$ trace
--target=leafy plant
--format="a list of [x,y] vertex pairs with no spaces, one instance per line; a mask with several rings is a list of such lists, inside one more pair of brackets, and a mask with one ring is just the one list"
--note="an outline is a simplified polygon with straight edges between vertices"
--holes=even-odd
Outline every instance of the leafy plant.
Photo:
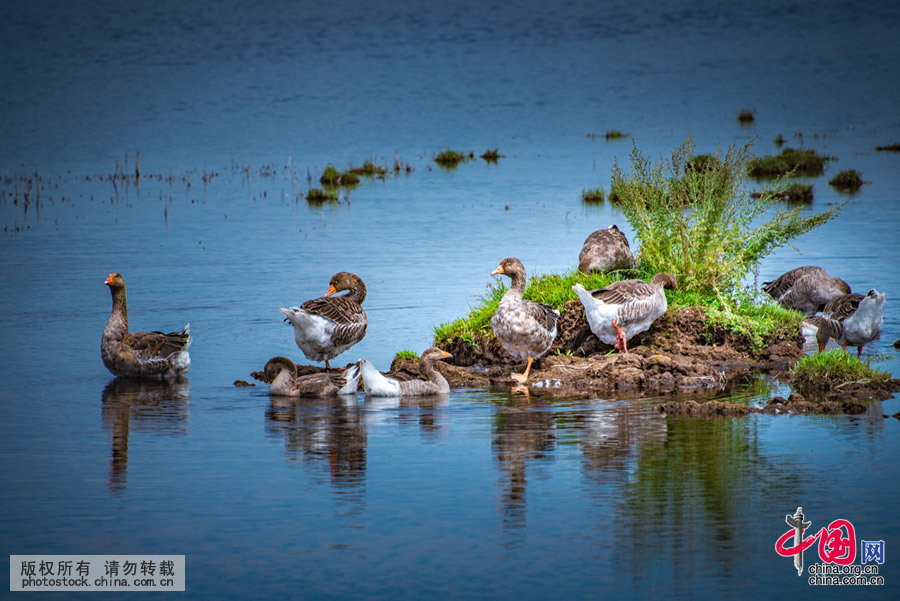
[[758,198],[753,198],[746,189],[748,167],[752,159],[749,144],[738,147],[733,143],[723,156],[719,148],[711,159],[705,160],[703,169],[689,167],[694,159],[694,143],[689,139],[671,152],[671,157],[654,163],[634,146],[630,158],[632,170],[628,175],[615,162],[612,171],[612,190],[620,199],[619,205],[640,240],[637,268],[646,273],[667,272],[676,275],[679,287],[686,290],[714,292],[719,298],[740,292],[740,282],[748,274],[757,270],[761,259],[791,240],[825,223],[838,213],[840,206],[812,216],[801,216],[799,208],[777,211],[767,222],[759,222],[777,203],[784,180],[779,180],[772,189],[765,190]]

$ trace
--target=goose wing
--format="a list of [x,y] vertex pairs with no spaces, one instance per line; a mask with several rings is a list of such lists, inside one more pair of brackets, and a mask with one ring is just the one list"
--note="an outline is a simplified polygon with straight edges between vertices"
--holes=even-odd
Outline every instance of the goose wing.
[[187,348],[190,341],[190,335],[187,328],[179,332],[164,333],[159,331],[147,332],[137,332],[126,334],[120,342],[137,352],[143,357],[150,358],[160,358],[165,359]]
[[367,317],[361,305],[352,299],[340,297],[323,297],[307,301],[301,305],[301,309],[313,314],[318,315],[334,322],[337,326],[331,339],[336,346],[357,342],[364,337],[367,326]]

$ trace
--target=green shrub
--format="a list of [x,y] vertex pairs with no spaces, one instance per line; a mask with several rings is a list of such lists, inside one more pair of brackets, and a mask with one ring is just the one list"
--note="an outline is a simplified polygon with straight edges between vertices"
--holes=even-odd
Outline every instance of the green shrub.
[[782,245],[833,218],[841,206],[813,216],[800,216],[799,208],[778,211],[766,222],[759,221],[777,202],[785,181],[779,179],[773,190],[766,190],[756,199],[746,191],[747,171],[751,161],[750,144],[738,147],[733,143],[724,155],[717,149],[714,160],[707,160],[704,169],[688,168],[694,158],[694,143],[689,139],[673,151],[669,160],[662,157],[655,165],[634,146],[630,157],[631,173],[627,174],[615,162],[612,171],[612,190],[620,199],[619,206],[640,240],[636,268],[645,273],[667,272],[676,275],[681,289],[713,291],[718,295],[730,295],[739,291],[741,279],[757,270],[760,260]]

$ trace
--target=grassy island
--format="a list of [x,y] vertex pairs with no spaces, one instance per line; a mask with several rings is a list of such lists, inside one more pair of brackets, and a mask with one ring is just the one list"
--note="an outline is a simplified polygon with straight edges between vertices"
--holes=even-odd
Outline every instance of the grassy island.
[[[559,333],[548,355],[566,361],[612,349],[593,346],[585,352],[584,333],[572,337],[566,330],[586,326],[581,305],[571,287],[576,281],[589,289],[602,287],[616,280],[637,278],[649,281],[658,271],[677,275],[679,290],[666,290],[668,311],[636,346],[634,358],[622,357],[620,363],[645,373],[662,365],[676,365],[679,361],[660,356],[679,346],[670,339],[691,337],[710,350],[724,344],[748,357],[776,354],[775,347],[790,345],[794,363],[802,353],[799,312],[783,308],[760,293],[755,283],[760,261],[782,245],[837,216],[840,205],[818,214],[801,214],[800,207],[786,209],[778,205],[786,195],[787,183],[782,177],[770,188],[750,194],[746,182],[756,160],[750,153],[750,143],[696,158],[690,138],[672,152],[670,157],[654,162],[633,146],[628,173],[615,163],[612,169],[612,186],[620,209],[635,231],[636,263],[632,271],[585,275],[574,269],[579,240],[572,245],[573,269],[564,273],[531,276],[524,298],[545,303],[560,311]],[[507,288],[499,280],[465,316],[434,328],[435,344],[461,355],[475,348],[476,362],[487,363],[501,355],[489,322]],[[551,360],[551,370],[559,368],[559,361]],[[707,361],[717,362],[714,355],[706,354]],[[847,354],[845,361],[860,363]]]

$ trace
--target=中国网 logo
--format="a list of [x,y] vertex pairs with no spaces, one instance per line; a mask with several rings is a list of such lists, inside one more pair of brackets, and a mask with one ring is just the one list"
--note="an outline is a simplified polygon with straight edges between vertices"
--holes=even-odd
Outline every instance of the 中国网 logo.
[[801,507],[797,507],[796,513],[785,515],[785,521],[789,527],[775,542],[775,551],[783,557],[792,557],[794,566],[799,576],[803,575],[804,565],[804,552],[818,542],[818,553],[821,563],[811,564],[808,568],[810,585],[884,585],[884,578],[878,575],[878,566],[885,562],[885,546],[883,540],[873,541],[860,540],[860,564],[853,564],[857,557],[856,532],[852,523],[845,519],[836,519],[804,538],[804,532],[812,526],[812,521],[806,521]]

